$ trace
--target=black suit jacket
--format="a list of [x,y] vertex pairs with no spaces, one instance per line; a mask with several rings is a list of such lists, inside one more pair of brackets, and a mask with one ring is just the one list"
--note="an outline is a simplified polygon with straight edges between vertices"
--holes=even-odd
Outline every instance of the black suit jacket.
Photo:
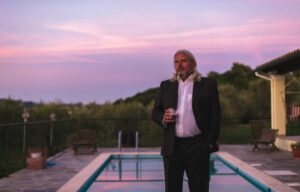
[[[220,128],[220,121],[221,117],[220,110],[220,105],[218,93],[217,84],[215,80],[207,78],[202,77],[200,81],[194,81],[193,90],[192,103],[193,111],[198,128],[200,129],[206,140],[207,144],[210,144],[212,153],[218,150],[218,146],[217,141],[219,136]],[[175,123],[171,123],[166,126],[168,127],[163,126],[162,122],[165,109],[172,108],[177,109],[178,91],[178,81],[173,81],[168,80],[161,82],[159,90],[155,102],[154,107],[152,111],[152,119],[158,124],[162,127],[162,139],[161,154],[165,156],[169,156],[173,154],[174,150],[175,134]]]

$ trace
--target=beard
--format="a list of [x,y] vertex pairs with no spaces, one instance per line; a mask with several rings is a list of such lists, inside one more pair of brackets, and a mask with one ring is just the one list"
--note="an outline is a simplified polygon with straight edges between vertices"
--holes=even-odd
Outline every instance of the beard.
[[177,74],[181,79],[186,79],[188,76],[188,72],[186,71],[178,71]]
[[194,71],[194,69],[193,69],[189,71],[181,70],[177,71],[175,74],[176,76],[183,80],[187,79]]

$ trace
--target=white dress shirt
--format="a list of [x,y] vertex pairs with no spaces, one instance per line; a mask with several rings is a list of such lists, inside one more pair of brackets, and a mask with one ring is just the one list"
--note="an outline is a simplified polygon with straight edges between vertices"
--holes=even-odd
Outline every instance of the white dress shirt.
[[179,80],[178,91],[178,100],[176,114],[177,114],[176,119],[176,136],[182,138],[187,137],[191,137],[200,134],[201,132],[197,126],[196,123],[193,111],[192,104],[193,87],[194,83],[190,75],[190,77],[183,82],[181,79]]

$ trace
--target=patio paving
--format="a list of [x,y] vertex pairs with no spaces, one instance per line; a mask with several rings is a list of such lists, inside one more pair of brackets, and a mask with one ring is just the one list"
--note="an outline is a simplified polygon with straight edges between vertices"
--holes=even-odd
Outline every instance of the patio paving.
[[[90,154],[74,155],[72,151],[68,149],[56,156],[51,158],[51,162],[56,163],[52,166],[50,166],[43,170],[32,170],[24,169],[12,174],[8,177],[0,179],[0,192],[51,192],[55,191],[59,188],[96,157],[102,152],[116,152],[117,148],[99,148],[97,153],[93,155]],[[295,160],[290,152],[283,151],[275,152],[269,152],[265,151],[253,152],[251,151],[252,147],[251,145],[222,145],[221,150],[229,153],[244,161],[262,171],[263,171],[282,182],[287,184],[298,191],[300,191],[300,186],[296,186],[300,183],[300,160]],[[159,148],[141,148],[140,152],[152,151],[159,151]],[[125,152],[132,151],[135,149],[127,148],[122,150]]]

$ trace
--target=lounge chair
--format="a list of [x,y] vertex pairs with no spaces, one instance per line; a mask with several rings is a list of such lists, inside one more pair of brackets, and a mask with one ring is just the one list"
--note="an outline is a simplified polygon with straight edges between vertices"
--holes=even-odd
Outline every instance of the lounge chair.
[[251,120],[250,123],[251,130],[252,136],[252,142],[259,140],[259,139],[261,135],[262,130],[264,127],[263,122],[260,120]]
[[[278,129],[274,129],[264,128],[263,125],[262,121],[257,120],[255,121],[250,121],[250,123],[252,134],[252,141],[254,145],[252,151],[258,150],[265,149],[272,151],[277,150],[275,151],[279,151],[275,144],[276,138],[278,134]],[[264,148],[260,148],[261,145],[265,146]]]
[[94,130],[88,129],[79,129],[76,133],[72,140],[73,148],[75,154],[78,154],[79,148],[90,149],[92,149],[89,151],[93,153],[97,151],[96,143],[94,137],[95,135]]

